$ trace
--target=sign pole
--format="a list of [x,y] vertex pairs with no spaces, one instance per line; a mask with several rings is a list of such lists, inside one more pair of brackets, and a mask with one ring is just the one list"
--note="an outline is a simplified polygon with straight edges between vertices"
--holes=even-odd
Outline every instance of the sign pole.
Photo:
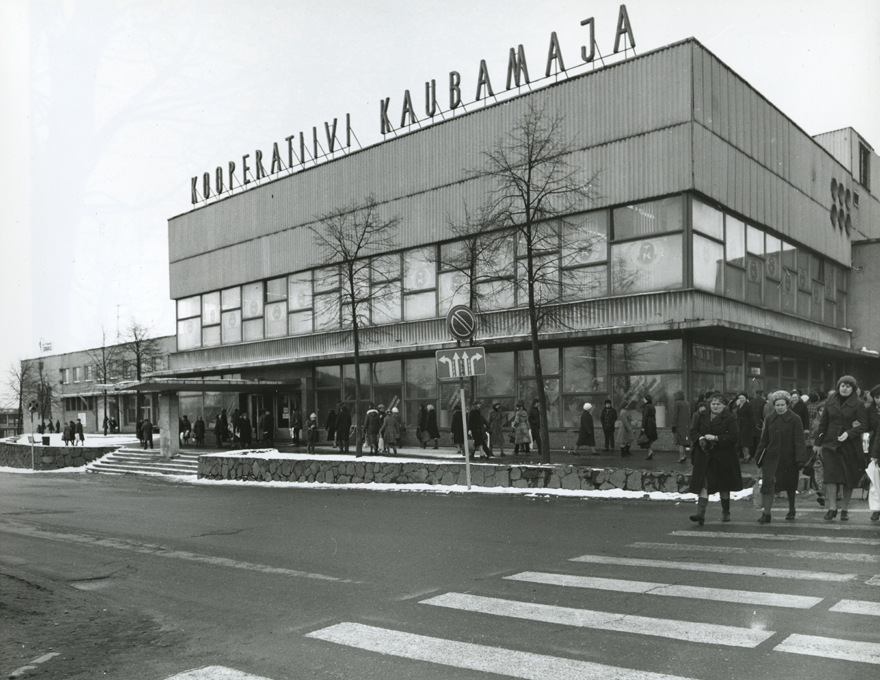
[[471,490],[470,458],[467,431],[467,413],[465,405],[465,397],[464,380],[460,376],[459,380],[460,396],[462,411],[462,415],[463,441],[466,470],[466,482],[468,490]]
[[32,434],[30,438],[30,443],[32,463],[32,470],[35,470],[35,457],[34,448],[35,444],[34,440],[35,438],[34,433],[35,435],[33,424],[33,411],[31,411],[30,416],[31,420],[31,424]]

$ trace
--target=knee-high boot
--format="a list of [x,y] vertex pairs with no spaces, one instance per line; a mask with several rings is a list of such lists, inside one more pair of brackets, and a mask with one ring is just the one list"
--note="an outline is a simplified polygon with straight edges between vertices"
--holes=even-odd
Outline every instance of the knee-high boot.
[[731,518],[730,513],[730,498],[729,497],[725,498],[721,498],[722,518],[722,522],[729,522]]
[[690,516],[690,520],[698,523],[702,526],[704,523],[705,518],[705,514],[708,503],[708,498],[700,497],[698,500],[698,509],[696,514]]

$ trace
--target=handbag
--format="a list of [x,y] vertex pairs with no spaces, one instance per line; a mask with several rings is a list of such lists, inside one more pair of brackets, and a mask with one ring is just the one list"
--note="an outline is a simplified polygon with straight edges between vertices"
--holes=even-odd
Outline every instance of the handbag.
[[511,434],[509,436],[509,443],[514,444],[516,443],[515,435]]
[[643,432],[638,435],[637,441],[637,445],[641,448],[646,449],[650,446],[650,441],[647,435]]

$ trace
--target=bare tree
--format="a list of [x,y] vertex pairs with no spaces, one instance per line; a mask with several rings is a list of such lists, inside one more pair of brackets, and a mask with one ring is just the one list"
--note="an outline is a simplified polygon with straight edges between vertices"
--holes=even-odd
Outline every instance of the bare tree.
[[[101,332],[101,345],[87,352],[88,358],[93,368],[95,381],[102,386],[104,410],[104,417],[108,419],[108,399],[107,386],[117,381],[120,375],[122,352],[120,346],[114,343],[109,344],[106,330],[102,325]],[[104,427],[105,437],[108,429]]]
[[6,384],[10,393],[13,397],[18,418],[17,435],[23,434],[24,420],[23,414],[28,401],[35,398],[38,381],[36,366],[32,360],[21,360],[17,363],[11,363],[7,371],[7,377]]
[[588,295],[591,284],[588,278],[568,277],[564,286],[562,271],[572,263],[567,260],[583,252],[584,244],[563,247],[566,225],[560,218],[585,210],[595,201],[596,174],[587,177],[584,169],[573,164],[571,158],[576,149],[573,141],[565,137],[561,114],[549,114],[532,104],[504,137],[497,141],[492,149],[482,153],[483,165],[471,173],[471,177],[489,180],[492,186],[483,212],[493,223],[513,228],[517,238],[516,286],[521,299],[527,302],[528,326],[535,372],[541,427],[540,446],[544,463],[550,461],[546,392],[540,356],[539,332],[550,322],[559,323],[562,303]]
[[361,389],[360,368],[361,330],[372,325],[382,313],[386,298],[400,278],[400,259],[398,255],[388,258],[385,254],[394,247],[399,218],[383,216],[375,197],[371,195],[362,202],[357,202],[319,217],[320,226],[311,227],[316,246],[320,249],[325,269],[317,275],[322,279],[315,284],[322,290],[339,293],[321,296],[320,304],[316,302],[316,328],[321,327],[321,319],[333,319],[327,326],[332,327],[338,323],[352,335],[355,387],[355,405],[354,414],[356,455],[361,455],[363,448],[361,417]]
[[[152,335],[151,329],[133,319],[125,332],[125,343],[122,349],[124,362],[129,357],[135,366],[135,378],[139,383],[142,379],[146,368],[152,365],[153,359],[161,355],[161,345],[158,339]],[[139,419],[141,406],[141,392],[136,391],[136,414]]]

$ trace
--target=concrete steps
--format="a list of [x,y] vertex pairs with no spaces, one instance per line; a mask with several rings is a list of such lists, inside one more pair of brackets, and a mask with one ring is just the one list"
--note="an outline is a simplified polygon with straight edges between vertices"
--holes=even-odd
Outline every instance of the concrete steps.
[[173,475],[185,475],[196,476],[198,471],[198,453],[181,452],[178,457],[168,461],[162,457],[161,453],[155,450],[145,450],[137,448],[122,448],[88,465],[86,471],[96,473],[119,474],[135,474],[154,475],[158,474]]

